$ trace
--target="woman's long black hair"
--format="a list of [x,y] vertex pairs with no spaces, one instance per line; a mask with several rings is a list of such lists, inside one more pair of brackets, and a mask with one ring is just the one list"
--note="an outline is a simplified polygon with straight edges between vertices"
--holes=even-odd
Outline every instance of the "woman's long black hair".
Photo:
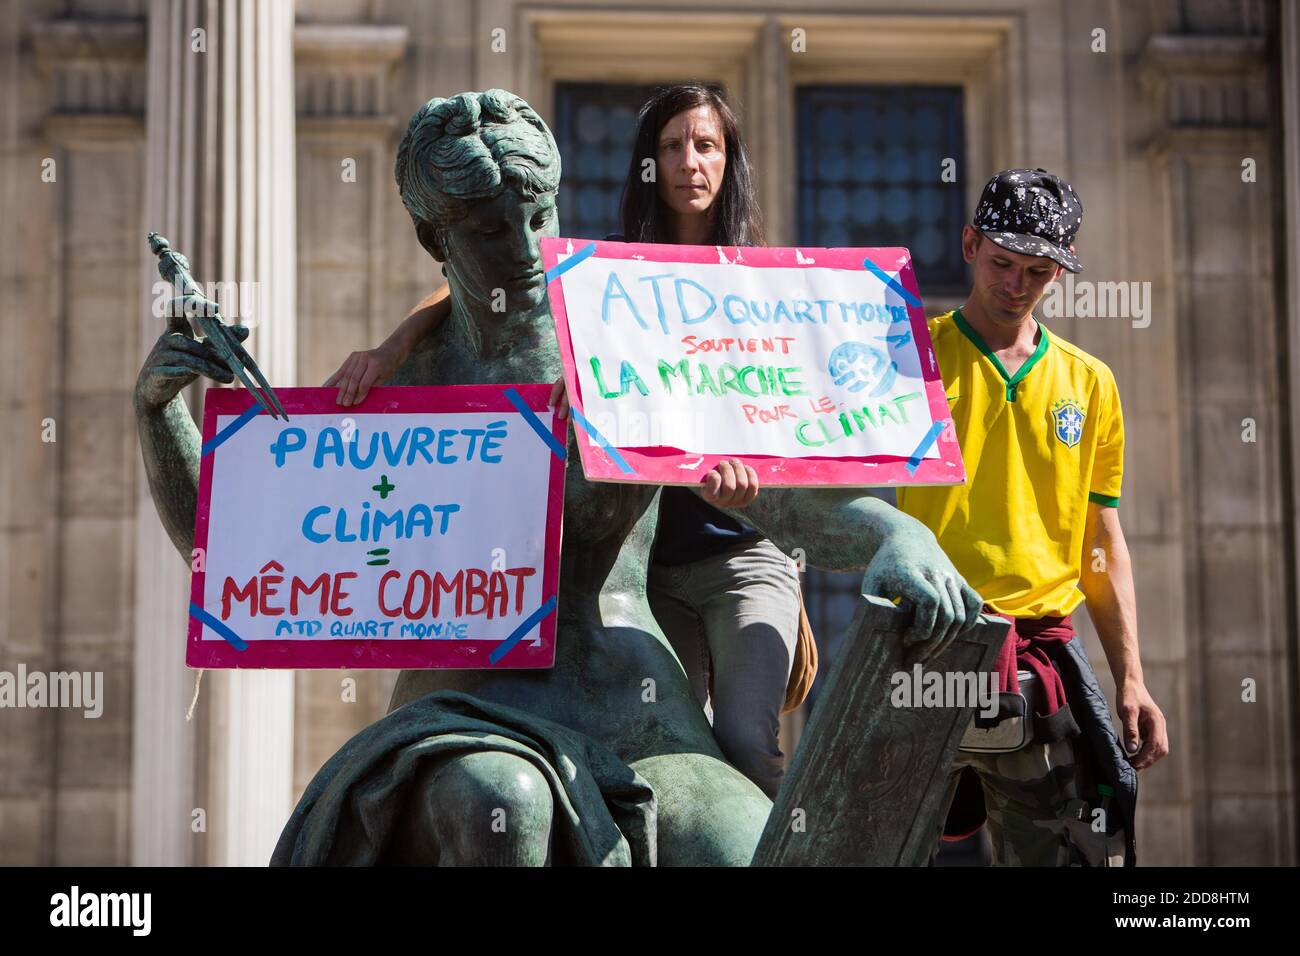
[[765,244],[759,206],[756,198],[752,171],[736,117],[720,92],[700,84],[691,83],[658,89],[645,104],[639,113],[633,153],[621,200],[621,219],[625,242],[676,243],[669,210],[659,197],[657,181],[646,182],[642,172],[646,157],[657,163],[659,133],[676,114],[702,106],[711,107],[722,126],[725,146],[725,167],[722,185],[716,198],[713,232],[706,245],[756,246]]

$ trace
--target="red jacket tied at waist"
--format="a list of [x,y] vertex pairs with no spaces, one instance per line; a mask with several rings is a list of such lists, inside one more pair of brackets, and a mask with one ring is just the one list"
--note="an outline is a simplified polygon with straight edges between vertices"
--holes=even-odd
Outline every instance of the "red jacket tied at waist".
[[1044,711],[1037,716],[1049,716],[1066,704],[1064,686],[1045,649],[1048,644],[1064,645],[1074,637],[1071,617],[1016,618],[998,614],[1012,625],[995,663],[995,670],[999,678],[999,691],[1005,693],[1019,693],[1018,670],[1024,670],[1037,675],[1043,691]]

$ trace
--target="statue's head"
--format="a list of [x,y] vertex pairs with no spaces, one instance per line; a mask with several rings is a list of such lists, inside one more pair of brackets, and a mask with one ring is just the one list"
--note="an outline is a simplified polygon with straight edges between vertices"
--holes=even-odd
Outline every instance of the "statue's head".
[[412,118],[397,154],[395,174],[401,197],[415,224],[418,239],[431,256],[441,262],[455,293],[479,305],[491,306],[496,288],[504,289],[507,310],[534,308],[544,300],[546,293],[539,238],[559,235],[555,202],[561,167],[558,149],[547,126],[522,98],[501,89],[429,100]]

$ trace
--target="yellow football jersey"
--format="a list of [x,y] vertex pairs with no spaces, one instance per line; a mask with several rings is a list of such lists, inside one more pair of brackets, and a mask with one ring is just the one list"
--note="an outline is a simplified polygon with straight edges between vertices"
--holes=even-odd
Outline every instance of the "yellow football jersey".
[[1036,352],[1012,376],[958,310],[930,319],[929,327],[968,478],[966,485],[899,488],[898,507],[929,526],[957,569],[994,610],[1018,617],[1064,616],[1074,611],[1084,599],[1078,587],[1088,501],[1115,507],[1120,496],[1124,436],[1120,400],[1113,374],[1103,362],[1049,333],[1043,325]]

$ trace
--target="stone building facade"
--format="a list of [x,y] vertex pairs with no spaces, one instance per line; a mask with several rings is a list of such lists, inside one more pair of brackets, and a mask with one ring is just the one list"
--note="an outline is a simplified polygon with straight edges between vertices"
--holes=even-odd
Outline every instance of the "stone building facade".
[[[350,350],[373,346],[438,280],[392,184],[392,158],[409,116],[426,98],[500,86],[522,94],[549,122],[600,89],[696,78],[722,84],[738,107],[752,152],[771,244],[809,243],[798,197],[826,144],[801,124],[807,90],[916,87],[957,89],[962,152],[954,186],[968,211],[992,170],[1041,165],[1072,180],[1086,203],[1080,253],[1091,280],[1149,283],[1149,321],[1064,315],[1046,324],[1112,366],[1123,397],[1128,439],[1122,514],[1135,565],[1147,683],[1169,719],[1173,755],[1143,775],[1139,829],[1146,864],[1295,864],[1297,852],[1297,434],[1300,370],[1300,6],[1288,0],[957,0],[780,2],[436,0],[4,0],[0,21],[0,380],[4,455],[0,455],[0,669],[103,671],[103,717],[52,709],[0,709],[0,864],[260,864],[310,776],[345,739],[383,713],[395,675],[388,672],[206,673],[190,720],[196,677],[182,665],[187,569],[159,528],[144,481],[129,397],[140,361],[162,329],[150,310],[156,274],[143,237],[155,228],[191,257],[200,278],[253,283],[260,293],[250,348],[275,384],[320,384]],[[835,629],[835,582],[813,578],[808,600],[823,639]],[[952,307],[957,289],[926,294],[931,312]],[[1088,634],[1099,673],[1107,673],[1098,642]]]

